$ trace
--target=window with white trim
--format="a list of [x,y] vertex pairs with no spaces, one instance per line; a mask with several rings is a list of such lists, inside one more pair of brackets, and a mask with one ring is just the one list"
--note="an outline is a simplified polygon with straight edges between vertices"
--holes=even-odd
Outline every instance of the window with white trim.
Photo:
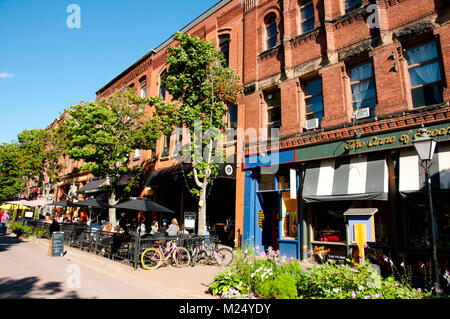
[[413,104],[414,107],[437,104],[443,102],[443,90],[441,78],[441,73],[436,42],[433,40],[406,49],[406,57],[408,66]]
[[350,67],[350,78],[352,95],[352,99],[353,109],[356,110],[369,107],[370,112],[370,116],[373,117],[377,101],[376,96],[375,81],[372,61],[367,61],[354,66]]
[[276,133],[277,131],[272,132],[272,129],[279,129],[281,126],[281,98],[280,89],[269,92],[265,92],[264,95],[267,107],[267,135],[269,139],[277,137]]

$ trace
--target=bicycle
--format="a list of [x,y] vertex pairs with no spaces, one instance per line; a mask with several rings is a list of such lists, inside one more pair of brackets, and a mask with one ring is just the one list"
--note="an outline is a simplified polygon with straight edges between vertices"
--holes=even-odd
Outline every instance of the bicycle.
[[188,250],[182,247],[177,247],[176,240],[172,240],[169,247],[163,249],[161,245],[147,249],[142,253],[141,258],[142,267],[149,270],[153,270],[159,268],[163,263],[167,263],[170,260],[174,261],[177,266],[185,267],[189,265],[191,258],[190,254]]
[[220,266],[226,266],[230,265],[233,259],[233,253],[231,249],[225,247],[219,248],[217,242],[213,243],[211,246],[207,244],[204,239],[200,237],[198,242],[193,249],[190,265],[194,266],[196,262],[200,260],[205,259],[209,261],[215,261]]

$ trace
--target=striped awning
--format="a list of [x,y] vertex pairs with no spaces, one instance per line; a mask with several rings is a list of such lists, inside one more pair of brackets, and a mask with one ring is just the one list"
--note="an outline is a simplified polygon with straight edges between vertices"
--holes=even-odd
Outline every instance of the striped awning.
[[[419,164],[419,158],[414,148],[409,148],[400,152],[399,183],[399,191],[402,196],[406,197],[409,195],[425,192],[425,176],[423,168]],[[433,157],[433,163],[430,168],[431,186],[432,191],[450,191],[450,144],[438,144]]]
[[302,196],[306,202],[338,201],[345,200],[382,200],[386,201],[388,198],[388,170],[384,154],[376,153],[370,153],[365,155],[329,159],[311,163],[306,169],[305,177]]

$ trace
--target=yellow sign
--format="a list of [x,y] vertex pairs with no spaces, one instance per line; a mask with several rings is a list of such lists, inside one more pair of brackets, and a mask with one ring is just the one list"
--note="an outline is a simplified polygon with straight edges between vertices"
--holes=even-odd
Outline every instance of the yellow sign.
[[358,247],[360,260],[364,260],[365,256],[364,255],[364,247],[366,243],[367,236],[366,231],[366,225],[364,224],[355,224],[354,227],[354,231],[355,241]]
[[262,228],[264,220],[265,220],[265,218],[263,210],[260,210],[258,213],[258,219],[259,227]]

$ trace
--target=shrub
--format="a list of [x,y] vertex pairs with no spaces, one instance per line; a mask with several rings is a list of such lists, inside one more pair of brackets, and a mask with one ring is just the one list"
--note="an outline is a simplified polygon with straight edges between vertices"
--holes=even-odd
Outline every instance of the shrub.
[[230,268],[225,272],[217,275],[214,282],[210,284],[210,290],[214,295],[222,293],[222,297],[231,298],[243,298],[245,294],[266,299],[272,298],[287,299],[303,298],[318,299],[419,299],[431,296],[431,291],[424,292],[412,288],[406,280],[396,281],[393,276],[382,278],[370,264],[362,265],[355,267],[348,265],[337,265],[332,260],[328,263],[313,267],[310,271],[305,271],[297,259],[288,259],[279,256],[279,252],[274,252],[270,247],[267,252],[259,253],[249,249],[238,252]]
[[34,228],[30,226],[26,226],[19,222],[15,222],[10,225],[10,227],[11,231],[17,235],[18,237],[24,234],[28,237],[32,235],[34,231]]

